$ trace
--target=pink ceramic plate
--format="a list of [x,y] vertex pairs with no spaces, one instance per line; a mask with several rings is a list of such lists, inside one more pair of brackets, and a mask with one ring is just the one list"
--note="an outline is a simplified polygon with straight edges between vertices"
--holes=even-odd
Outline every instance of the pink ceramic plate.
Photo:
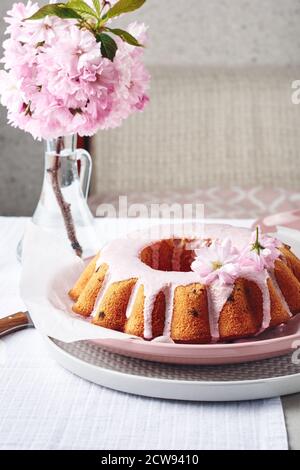
[[150,342],[139,339],[132,339],[124,335],[124,339],[103,339],[91,340],[96,344],[100,345],[113,352],[130,357],[146,360],[158,362],[180,364],[188,364],[211,365],[237,363],[260,360],[273,357],[284,355],[295,350],[300,347],[300,314],[289,321],[289,324],[269,331],[253,339],[223,344],[189,345],[176,344],[170,343]]

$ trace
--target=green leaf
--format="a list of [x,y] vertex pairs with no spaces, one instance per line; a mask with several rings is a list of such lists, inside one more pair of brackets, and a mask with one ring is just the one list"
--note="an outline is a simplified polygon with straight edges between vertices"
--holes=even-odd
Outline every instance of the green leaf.
[[143,45],[139,43],[137,39],[128,32],[124,30],[117,28],[107,28],[106,26],[105,30],[109,31],[114,34],[118,36],[124,41],[129,44],[133,46],[140,47],[144,47]]
[[120,15],[124,13],[131,12],[138,9],[144,4],[146,0],[120,0],[115,4],[114,4],[102,18],[106,20]]
[[101,52],[102,56],[107,58],[112,61],[113,61],[117,51],[117,45],[115,41],[108,35],[104,33],[97,34],[96,41],[101,43]]
[[96,11],[99,17],[100,17],[101,13],[101,9],[100,0],[93,0],[93,4]]
[[91,17],[98,18],[97,14],[85,1],[81,0],[71,0],[66,3],[66,7],[74,10],[82,16],[86,16]]
[[41,8],[34,14],[30,17],[25,19],[28,20],[37,20],[45,18],[47,16],[56,16],[60,18],[67,19],[81,19],[82,17],[74,10],[70,8],[66,7],[66,5],[62,3],[58,3],[56,4],[50,4],[45,6]]

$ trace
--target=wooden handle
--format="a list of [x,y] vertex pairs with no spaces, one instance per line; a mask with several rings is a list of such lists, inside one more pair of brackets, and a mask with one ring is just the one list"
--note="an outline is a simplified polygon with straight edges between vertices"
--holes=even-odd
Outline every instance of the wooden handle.
[[0,335],[3,335],[13,331],[27,327],[29,324],[29,319],[26,313],[24,312],[18,312],[7,317],[0,319]]

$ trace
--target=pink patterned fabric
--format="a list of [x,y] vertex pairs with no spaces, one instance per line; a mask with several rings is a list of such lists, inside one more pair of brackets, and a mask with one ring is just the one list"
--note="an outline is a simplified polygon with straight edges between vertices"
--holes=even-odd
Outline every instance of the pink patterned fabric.
[[[208,218],[261,218],[273,214],[300,209],[300,192],[291,191],[283,188],[267,188],[257,187],[243,188],[235,186],[230,188],[213,187],[194,191],[166,191],[161,193],[157,192],[133,193],[127,194],[128,200],[128,204],[144,204],[148,207],[152,204],[164,203],[171,204],[177,203],[182,204],[204,204],[204,215]],[[119,195],[114,193],[106,194],[93,195],[90,199],[90,204],[94,214],[100,215],[99,204],[113,204],[116,209],[118,208],[118,201]]]

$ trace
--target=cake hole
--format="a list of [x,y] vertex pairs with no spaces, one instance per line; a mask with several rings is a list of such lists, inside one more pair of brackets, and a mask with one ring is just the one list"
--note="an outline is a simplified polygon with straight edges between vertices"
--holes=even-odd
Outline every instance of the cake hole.
[[146,247],[142,251],[140,255],[141,261],[155,270],[165,271],[186,272],[191,271],[191,265],[195,258],[195,254],[194,249],[190,249],[195,241],[184,239],[168,239],[166,240],[162,240]]

